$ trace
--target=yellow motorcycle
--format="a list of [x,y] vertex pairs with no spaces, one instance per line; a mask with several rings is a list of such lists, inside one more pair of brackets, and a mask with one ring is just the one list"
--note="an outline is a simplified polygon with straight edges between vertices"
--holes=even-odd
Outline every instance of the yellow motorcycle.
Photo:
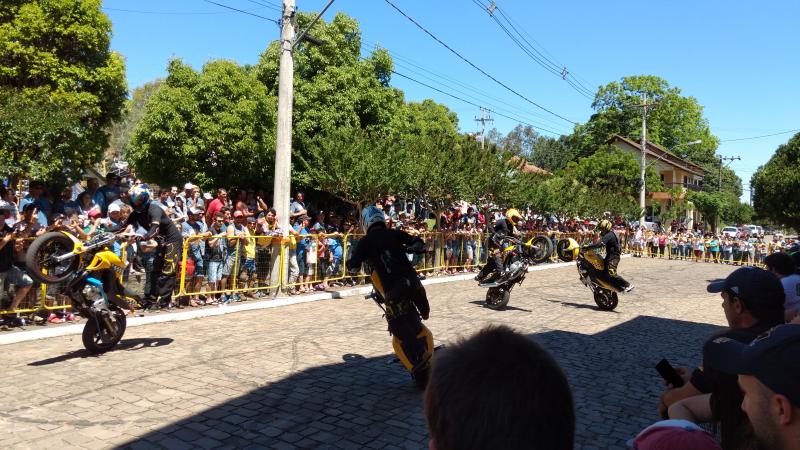
[[126,267],[126,261],[115,254],[112,249],[114,242],[120,237],[112,233],[100,233],[84,243],[67,232],[48,232],[37,238],[28,249],[25,262],[31,277],[42,283],[48,284],[61,283],[63,293],[69,297],[75,310],[87,321],[82,333],[82,340],[86,349],[93,353],[102,353],[113,349],[121,339],[126,329],[126,316],[125,311],[131,308],[130,300],[139,299],[136,295],[126,290],[121,281],[122,275]]
[[604,262],[600,255],[593,249],[589,250],[583,247],[575,240],[571,238],[559,240],[556,246],[556,252],[560,260],[567,262],[576,261],[580,279],[583,284],[590,288],[593,293],[594,300],[601,311],[613,311],[618,304],[618,294],[620,290],[613,285],[604,269]]
[[384,313],[384,317],[388,323],[394,351],[398,359],[411,376],[418,388],[424,389],[428,380],[431,358],[435,349],[433,343],[433,336],[430,330],[422,323],[416,307],[410,302],[405,302],[401,305],[390,304],[385,301],[385,295],[382,284],[374,270],[371,274],[373,291],[364,298],[373,300]]

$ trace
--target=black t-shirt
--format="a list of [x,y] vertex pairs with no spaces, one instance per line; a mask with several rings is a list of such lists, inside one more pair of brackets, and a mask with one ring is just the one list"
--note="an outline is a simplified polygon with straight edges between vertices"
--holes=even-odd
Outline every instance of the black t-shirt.
[[605,258],[608,259],[612,257],[618,257],[621,255],[621,251],[619,239],[614,231],[609,231],[603,235],[601,239],[601,243],[606,246],[606,254]]
[[[14,240],[10,240],[0,251],[0,272],[5,272],[9,270],[13,264]],[[2,224],[2,228],[0,228],[0,238],[2,238],[9,234],[13,232],[13,229],[4,222]]]
[[165,210],[155,203],[150,201],[148,208],[141,212],[133,211],[130,215],[125,225],[129,225],[140,226],[146,230],[150,230],[152,224],[158,223],[158,235],[164,237],[167,242],[178,243],[182,243],[182,235],[178,229],[168,216]]
[[408,259],[406,251],[407,247],[415,244],[419,239],[399,230],[383,228],[374,228],[362,239],[358,243],[351,257],[347,262],[348,267],[356,268],[366,261],[372,269],[376,271],[386,291],[392,290],[401,280],[410,279],[417,280],[418,276],[414,268]]

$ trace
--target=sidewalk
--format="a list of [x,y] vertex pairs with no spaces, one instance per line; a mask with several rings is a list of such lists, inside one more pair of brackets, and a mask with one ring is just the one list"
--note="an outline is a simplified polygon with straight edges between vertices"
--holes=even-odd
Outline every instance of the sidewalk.
[[[154,313],[139,317],[127,317],[127,327],[134,327],[152,324],[196,319],[245,311],[264,309],[296,304],[343,298],[352,296],[369,294],[373,287],[368,284],[362,286],[352,287],[296,296],[250,301],[243,303],[222,306],[197,308],[185,311]],[[41,328],[32,324],[21,330],[10,331],[0,334],[0,345],[4,345],[47,338],[70,335],[78,335],[82,333],[85,321],[74,324],[66,324]],[[425,286],[444,283],[474,280],[474,272],[460,275],[452,275],[434,278],[427,278],[421,282]],[[567,263],[550,263],[529,267],[529,272],[553,269],[574,266],[573,262]]]

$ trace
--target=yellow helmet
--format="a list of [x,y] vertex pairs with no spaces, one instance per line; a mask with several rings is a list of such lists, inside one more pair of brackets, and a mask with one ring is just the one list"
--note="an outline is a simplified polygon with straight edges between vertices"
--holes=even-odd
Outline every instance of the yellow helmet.
[[611,230],[612,226],[610,221],[606,219],[603,219],[598,222],[596,227],[595,229],[596,231],[607,232]]
[[515,224],[519,221],[523,219],[523,218],[519,211],[515,208],[511,208],[506,211],[506,218],[510,221]]

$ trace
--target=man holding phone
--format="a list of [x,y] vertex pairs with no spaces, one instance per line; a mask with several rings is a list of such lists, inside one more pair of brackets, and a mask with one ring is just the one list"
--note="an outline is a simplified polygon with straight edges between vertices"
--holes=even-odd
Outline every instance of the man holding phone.
[[[31,289],[33,283],[32,279],[14,264],[14,249],[16,241],[21,238],[24,231],[20,232],[18,228],[16,229],[3,222],[0,225],[0,286],[4,286],[6,282],[15,286],[15,294],[11,302],[9,309],[15,311]],[[17,318],[6,319],[5,323],[9,325],[16,326],[23,325]],[[0,210],[4,212],[9,207],[5,206],[0,206]],[[31,207],[31,212],[36,207]]]
[[[776,276],[762,269],[751,267],[743,267],[731,273],[726,279],[714,281],[707,286],[707,292],[719,293],[722,299],[721,305],[730,328],[711,337],[708,342],[721,338],[729,339],[744,343],[748,343],[767,330],[783,322],[784,312],[783,304],[784,298],[783,287]],[[737,382],[736,375],[723,372],[712,362],[704,350],[702,365],[693,371],[682,368],[675,369],[685,382],[681,388],[668,384],[660,399],[659,413],[666,418],[667,408],[680,401],[692,397],[707,395],[709,412],[711,419],[719,422],[723,448],[732,448],[751,438],[747,424],[747,418],[739,407],[742,401],[742,395]]]

